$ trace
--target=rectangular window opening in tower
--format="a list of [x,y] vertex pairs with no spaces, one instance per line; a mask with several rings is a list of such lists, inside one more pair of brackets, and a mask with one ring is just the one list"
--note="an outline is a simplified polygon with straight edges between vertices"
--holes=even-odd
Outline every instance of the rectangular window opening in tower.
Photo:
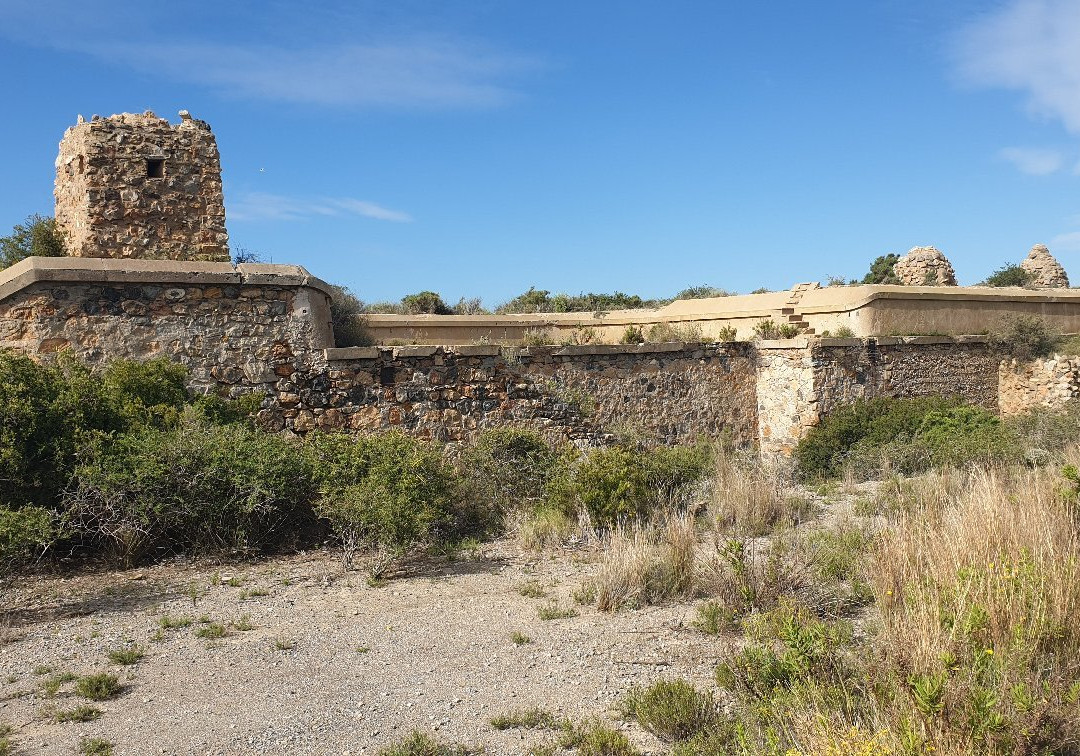
[[146,174],[148,178],[164,178],[165,158],[146,158]]

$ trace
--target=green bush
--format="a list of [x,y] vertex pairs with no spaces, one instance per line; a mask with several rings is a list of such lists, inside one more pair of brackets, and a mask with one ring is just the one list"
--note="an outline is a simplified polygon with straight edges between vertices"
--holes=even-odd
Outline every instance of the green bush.
[[402,297],[401,302],[406,314],[424,314],[447,315],[454,314],[452,309],[448,306],[438,293],[430,291],[424,291]]
[[57,536],[53,513],[40,507],[30,506],[19,509],[11,509],[0,507],[0,575],[8,567],[16,564],[47,548]]
[[23,224],[16,224],[11,235],[0,238],[0,269],[6,268],[28,257],[34,256],[49,257],[57,257],[66,255],[63,239],[57,229],[54,219],[35,214],[27,217]]
[[1052,354],[1062,340],[1062,336],[1037,316],[1021,315],[1007,316],[989,335],[991,346],[1019,360],[1028,360],[1039,357],[1046,357]]
[[433,737],[418,730],[414,731],[404,738],[378,751],[378,756],[469,756],[469,754],[480,753],[460,744],[448,744],[437,740]]
[[1028,285],[1033,280],[1034,276],[1030,273],[1024,270],[1020,265],[1006,263],[989,275],[981,284],[982,285],[993,287],[1022,287]]
[[623,705],[626,715],[634,719],[645,729],[666,742],[685,740],[695,735],[714,731],[721,721],[719,708],[711,693],[698,691],[694,686],[682,679],[669,680],[659,680],[647,688],[636,688],[631,690],[624,700]]
[[363,302],[356,297],[347,287],[331,285],[330,315],[335,347],[369,346],[373,343],[373,339],[366,325],[364,315],[367,309]]
[[415,545],[445,542],[459,533],[462,485],[455,471],[436,449],[398,431],[357,438],[334,434],[315,434],[307,442],[320,490],[317,512],[328,521],[343,546],[346,565],[350,565],[356,549],[366,547],[380,547],[398,554]]
[[190,419],[171,429],[147,428],[92,447],[77,468],[67,495],[66,520],[95,543],[106,547],[120,563],[130,564],[150,554],[244,552],[267,550],[282,545],[311,524],[316,488],[308,458],[287,438],[260,432],[242,425],[210,426]]
[[466,448],[461,457],[461,467],[466,471],[471,496],[482,504],[483,508],[504,517],[518,512],[533,512],[546,502],[548,485],[564,466],[564,456],[534,431],[520,428],[507,427],[488,430],[482,433],[473,444]]
[[927,414],[959,405],[959,400],[941,397],[921,397],[912,399],[879,398],[859,401],[836,408],[808,432],[795,451],[799,472],[805,478],[831,477],[839,474],[844,464],[857,446],[862,450],[878,450],[899,437],[911,438],[918,430]]
[[646,518],[659,508],[677,505],[679,496],[687,486],[703,479],[711,468],[711,448],[705,444],[687,447],[660,447],[642,452],[618,446],[592,451],[579,462],[570,475],[567,487],[554,493],[563,511],[571,511],[564,497],[572,496],[589,515],[594,526],[605,529],[623,520]]
[[861,284],[885,284],[898,285],[902,283],[899,278],[895,275],[894,267],[900,258],[897,254],[892,253],[879,256],[872,262],[869,272],[863,278]]

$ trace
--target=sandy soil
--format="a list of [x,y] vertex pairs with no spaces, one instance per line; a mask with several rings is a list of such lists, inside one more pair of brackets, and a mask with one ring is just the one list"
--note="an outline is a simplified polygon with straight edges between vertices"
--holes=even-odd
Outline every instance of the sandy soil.
[[[488,754],[520,754],[551,736],[526,730],[494,731],[488,720],[497,714],[535,705],[577,719],[599,716],[623,729],[646,754],[667,752],[659,740],[617,718],[617,701],[632,686],[675,675],[706,685],[726,642],[690,628],[695,608],[687,603],[607,614],[575,603],[571,595],[596,568],[586,549],[538,557],[498,541],[471,558],[414,562],[380,586],[367,586],[363,572],[344,573],[335,552],[316,552],[261,562],[219,566],[170,564],[132,571],[22,578],[3,586],[0,607],[0,722],[11,724],[18,753],[74,753],[81,738],[100,735],[116,744],[116,754],[368,754],[420,727],[450,741],[484,746]],[[41,681],[61,671],[82,675],[103,671],[119,674],[125,688],[119,697],[99,704],[104,716],[89,723],[55,723],[49,713],[85,703],[67,682],[54,699],[41,692]],[[109,662],[106,653],[133,642],[146,648],[145,658],[126,668]],[[210,641],[194,636],[200,617],[233,625],[223,639]],[[576,617],[544,621],[537,610],[553,602],[579,611]],[[161,630],[160,619],[164,615],[194,619],[190,627]],[[522,596],[519,587],[536,580],[548,595],[537,598]],[[518,646],[509,637],[516,630],[532,640]]]

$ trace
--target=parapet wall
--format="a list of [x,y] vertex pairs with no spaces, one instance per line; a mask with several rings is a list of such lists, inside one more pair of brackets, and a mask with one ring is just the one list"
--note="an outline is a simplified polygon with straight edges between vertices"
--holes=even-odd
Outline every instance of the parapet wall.
[[117,358],[144,360],[164,355],[190,368],[193,389],[234,394],[252,390],[275,391],[277,382],[292,372],[321,369],[324,359],[323,350],[332,344],[327,286],[298,266],[150,261],[130,261],[65,258],[30,258],[0,272],[0,346],[46,360],[62,350],[91,365]]
[[880,396],[956,395],[991,408],[1018,392],[1015,384],[1042,381],[1038,369],[1076,387],[1076,365],[1057,363],[1011,376],[983,337],[927,337],[855,339],[801,338],[783,341],[525,347],[485,345],[332,348],[327,285],[295,266],[40,258],[24,261],[0,273],[0,345],[49,361],[62,350],[93,366],[112,358],[168,357],[189,367],[193,390],[234,395],[255,390],[266,395],[258,420],[267,428],[303,434],[317,428],[362,433],[395,427],[422,438],[456,443],[497,425],[525,426],[584,446],[608,443],[622,430],[668,445],[724,435],[741,445],[757,444],[764,454],[786,454],[823,415],[842,403]]
[[372,314],[365,319],[376,343],[438,343],[442,344],[521,343],[526,336],[545,337],[554,342],[619,343],[630,325],[646,333],[655,325],[695,331],[705,340],[717,340],[724,331],[734,331],[737,339],[754,339],[756,326],[767,319],[776,325],[793,324],[803,335],[871,337],[925,335],[961,335],[987,333],[1000,328],[1007,318],[1023,315],[1040,317],[1051,327],[1063,333],[1080,333],[1080,290],[937,286],[907,286],[873,285],[820,287],[815,284],[798,284],[790,291],[675,301],[659,309],[615,310],[606,312],[449,316]]

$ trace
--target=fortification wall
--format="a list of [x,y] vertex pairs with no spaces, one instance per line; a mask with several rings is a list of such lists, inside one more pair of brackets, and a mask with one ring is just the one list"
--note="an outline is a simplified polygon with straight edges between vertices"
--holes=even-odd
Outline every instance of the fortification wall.
[[880,397],[954,396],[996,410],[999,395],[998,370],[1001,358],[982,337],[925,337],[883,338],[873,339],[802,339],[761,344],[757,391],[761,451],[768,454],[789,454],[801,438],[827,414],[840,405]]
[[1003,415],[1016,414],[1039,408],[1061,408],[1066,402],[1080,397],[1080,357],[1067,357],[1056,355],[1052,358],[1038,359],[1025,363],[1019,363],[1015,360],[1003,361],[999,367],[999,410]]
[[91,366],[116,357],[143,360],[165,355],[190,369],[192,389],[235,394],[256,389],[274,393],[278,381],[295,371],[320,370],[325,359],[323,350],[332,344],[328,310],[329,296],[324,285],[297,266],[233,265],[220,263],[186,263],[48,258],[30,258],[2,272],[0,279],[0,348],[10,348],[47,361],[63,350]]
[[784,341],[523,347],[486,345],[331,348],[327,286],[296,266],[41,258],[26,260],[0,273],[0,348],[12,348],[48,361],[63,350],[92,365],[114,358],[144,359],[164,355],[190,368],[192,389],[233,395],[254,390],[267,394],[258,420],[269,429],[306,433],[317,428],[361,433],[393,428],[440,441],[465,441],[484,429],[512,423],[584,445],[605,444],[624,430],[667,445],[726,435],[741,446],[757,443],[764,454],[787,454],[824,413],[861,398],[951,395],[1007,411],[1077,395],[1079,361],[1052,361],[1006,371],[984,337],[926,337],[855,339],[798,338]]
[[264,409],[259,418],[267,427],[304,432],[317,428],[363,432],[396,427],[423,438],[451,441],[465,440],[485,429],[506,424],[533,428],[553,437],[591,445],[609,442],[613,432],[630,431],[657,442],[675,444],[728,434],[739,444],[751,444],[756,436],[755,387],[755,356],[750,344],[656,344],[636,346],[534,347],[514,350],[490,346],[365,348],[328,349],[326,369],[296,373],[278,383],[277,403]]

